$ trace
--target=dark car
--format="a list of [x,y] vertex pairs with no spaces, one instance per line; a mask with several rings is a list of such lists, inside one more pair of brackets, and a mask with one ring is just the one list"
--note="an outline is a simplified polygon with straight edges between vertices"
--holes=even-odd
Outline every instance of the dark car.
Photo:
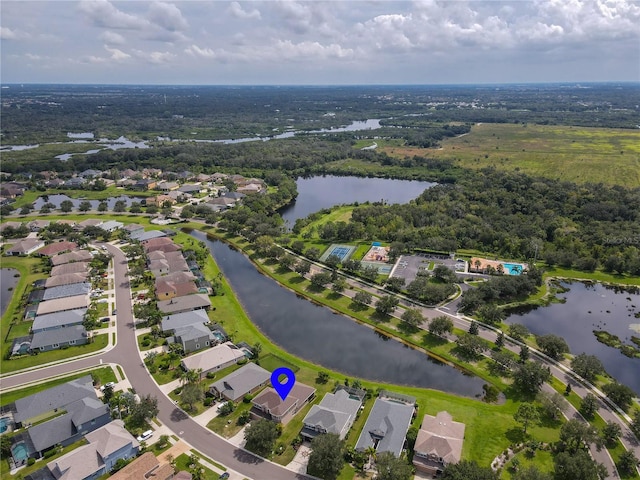
[[228,472],[224,472],[219,476],[219,480],[225,480],[229,478],[230,474]]

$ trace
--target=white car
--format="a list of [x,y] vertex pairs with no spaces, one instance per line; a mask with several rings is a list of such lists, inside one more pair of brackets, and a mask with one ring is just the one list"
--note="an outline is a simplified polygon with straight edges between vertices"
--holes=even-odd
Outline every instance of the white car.
[[139,436],[137,438],[138,442],[145,441],[151,438],[153,434],[153,430],[148,430],[144,432]]
[[104,390],[108,387],[114,388],[113,387],[115,386],[115,382],[109,382],[104,385],[100,387],[100,391],[104,392]]

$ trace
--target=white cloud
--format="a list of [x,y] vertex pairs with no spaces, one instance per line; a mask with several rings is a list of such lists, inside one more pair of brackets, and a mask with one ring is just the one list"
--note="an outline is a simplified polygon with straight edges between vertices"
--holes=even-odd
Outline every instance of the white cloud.
[[149,8],[149,20],[164,29],[170,31],[183,31],[187,29],[189,25],[179,9],[175,5],[162,2],[153,2]]
[[164,64],[168,63],[176,57],[176,55],[170,52],[161,52],[157,51],[149,52],[142,51],[142,50],[135,49],[131,51],[135,56],[135,57],[148,63],[155,64]]
[[109,28],[139,30],[149,26],[149,21],[139,16],[128,14],[118,9],[107,0],[83,0],[79,5],[79,10],[93,22],[97,26]]
[[238,2],[235,1],[230,4],[228,8],[228,12],[234,17],[242,19],[260,19],[261,17],[260,11],[257,9],[248,10],[244,10]]
[[5,27],[0,27],[0,39],[5,40],[10,40],[15,39],[19,36],[14,31],[9,28]]
[[110,59],[119,62],[117,61],[122,61],[132,57],[128,54],[116,48],[111,48],[106,45],[104,47],[111,55]]
[[125,38],[121,35],[117,33],[109,31],[106,31],[101,34],[99,38],[105,42],[112,45],[124,45],[126,42]]
[[215,58],[216,56],[215,52],[209,48],[201,48],[194,44],[185,49],[184,52],[194,57],[207,58]]
[[35,61],[43,60],[44,58],[42,56],[30,53],[26,53],[25,56],[26,58],[30,60]]

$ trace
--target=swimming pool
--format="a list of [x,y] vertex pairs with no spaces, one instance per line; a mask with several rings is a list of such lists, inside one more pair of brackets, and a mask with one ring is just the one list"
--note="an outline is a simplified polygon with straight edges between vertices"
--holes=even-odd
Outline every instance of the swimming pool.
[[0,419],[0,433],[4,433],[6,431],[8,427],[8,423],[10,419],[7,417],[3,417],[1,418]]
[[524,266],[522,264],[508,263],[503,263],[503,267],[505,272],[511,275],[519,275],[522,273],[523,269]]
[[219,342],[223,342],[225,341],[225,337],[221,332],[217,331],[213,331],[212,334]]
[[11,451],[12,451],[12,455],[16,463],[26,461],[28,457],[28,450],[24,442],[20,442],[13,447]]

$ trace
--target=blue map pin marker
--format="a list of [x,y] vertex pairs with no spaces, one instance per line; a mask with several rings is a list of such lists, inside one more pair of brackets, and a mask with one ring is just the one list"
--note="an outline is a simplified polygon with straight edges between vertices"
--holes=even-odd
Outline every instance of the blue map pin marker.
[[[292,389],[295,384],[296,379],[293,371],[285,367],[278,367],[271,375],[271,382],[273,387],[277,392],[283,401],[284,401]],[[286,377],[284,383],[281,383],[279,379],[283,375]]]

